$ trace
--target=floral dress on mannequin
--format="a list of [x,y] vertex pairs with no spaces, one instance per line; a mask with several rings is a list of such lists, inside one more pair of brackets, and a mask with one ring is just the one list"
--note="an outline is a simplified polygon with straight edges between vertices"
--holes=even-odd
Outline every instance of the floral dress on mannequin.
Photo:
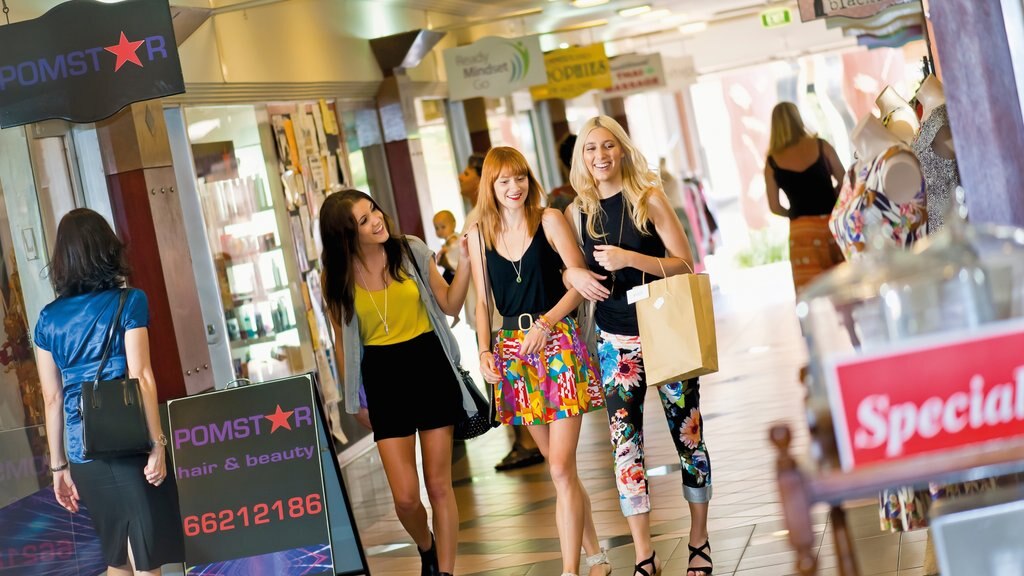
[[865,232],[875,228],[896,246],[907,249],[924,236],[927,219],[925,183],[922,179],[920,190],[910,202],[898,204],[888,198],[883,189],[883,177],[887,163],[899,153],[912,151],[907,147],[899,144],[888,149],[870,162],[859,161],[848,173],[829,222],[830,229],[848,261],[867,247]]
[[[925,205],[926,199],[925,183],[922,179],[920,190],[911,202],[900,204],[891,201],[885,194],[883,188],[886,163],[899,153],[911,151],[905,145],[895,145],[870,162],[860,161],[848,173],[838,200],[830,219],[830,228],[848,261],[865,250],[868,244],[867,234],[882,233],[895,247],[908,248],[924,236],[928,215]],[[879,495],[879,513],[882,530],[897,532],[908,531],[926,527],[931,498],[928,490],[919,490],[912,487],[898,487],[883,490]]]

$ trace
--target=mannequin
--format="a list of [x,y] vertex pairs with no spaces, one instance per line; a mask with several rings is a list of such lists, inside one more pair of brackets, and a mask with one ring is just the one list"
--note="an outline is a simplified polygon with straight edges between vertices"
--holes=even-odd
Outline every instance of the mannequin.
[[928,76],[917,93],[917,99],[922,108],[922,124],[917,136],[911,145],[921,164],[927,183],[928,229],[929,235],[943,228],[945,216],[953,205],[951,199],[954,192],[960,184],[959,172],[942,84],[935,76]]
[[[921,125],[925,124],[935,110],[946,103],[943,86],[936,76],[930,74],[923,82],[915,98],[922,105]],[[932,143],[932,147],[935,153],[948,160],[954,160],[956,156],[951,131],[947,122],[939,130]]]
[[[889,199],[898,204],[910,202],[920,191],[923,176],[918,158],[908,149],[904,149],[888,160],[881,173],[882,188]],[[871,162],[892,147],[904,145],[900,139],[882,124],[880,120],[869,114],[857,125],[851,134],[851,138],[861,162]]]
[[946,103],[943,86],[936,76],[930,74],[923,81],[915,97],[922,107],[921,122],[925,122],[937,107]]
[[891,86],[887,86],[875,101],[881,111],[882,124],[895,134],[903,143],[909,144],[915,137],[920,127],[920,123],[915,112],[908,102],[899,95]]

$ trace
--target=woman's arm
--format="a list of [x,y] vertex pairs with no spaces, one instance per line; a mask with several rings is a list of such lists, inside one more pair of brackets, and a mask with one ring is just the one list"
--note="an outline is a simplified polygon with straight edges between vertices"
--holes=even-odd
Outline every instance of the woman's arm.
[[[475,224],[468,229],[467,235],[468,245],[467,251],[474,284],[476,288],[476,302],[475,327],[478,344],[478,353],[482,372],[486,381],[490,383],[495,383],[499,381],[500,377],[497,372],[494,356],[490,349],[491,328],[490,323],[491,313],[489,303],[489,286],[484,282],[485,276],[485,263],[481,257],[482,250],[478,224]],[[465,267],[460,263],[460,269]]]
[[79,496],[70,475],[64,444],[64,422],[63,405],[64,399],[61,374],[50,352],[37,347],[36,352],[36,363],[44,398],[45,425],[50,456],[49,463],[51,469],[63,468],[53,473],[54,481],[54,493],[59,504],[66,509],[77,513]]
[[682,226],[663,191],[659,189],[653,189],[648,200],[648,214],[651,222],[665,245],[668,256],[664,258],[651,256],[609,245],[596,246],[595,259],[607,270],[613,271],[629,267],[637,269],[656,277],[669,276],[693,271],[693,259],[688,240]]
[[835,182],[834,187],[834,194],[837,199],[840,193],[845,177],[845,168],[842,162],[833,146],[825,141],[823,147],[831,174]]
[[766,162],[764,172],[764,176],[766,188],[766,194],[769,207],[771,213],[784,218],[789,218],[789,211],[781,206],[780,199],[780,188],[775,179],[774,171],[770,164]]
[[[607,278],[591,271],[585,262],[585,256],[580,252],[583,262],[582,266],[576,267],[563,260],[566,267],[562,275],[562,281],[567,289],[574,289],[583,297],[592,301],[603,301],[610,295],[610,291],[600,282]],[[574,213],[574,205],[570,204],[564,211],[564,219],[574,241],[579,249],[578,238],[582,237],[582,231],[577,232]]]
[[155,486],[159,486],[166,476],[165,445],[158,440],[163,436],[162,424],[159,417],[158,400],[154,375],[151,364],[148,331],[146,327],[129,329],[125,333],[125,347],[129,374],[133,375],[138,379],[142,396],[142,401],[151,440],[154,442],[147,465],[144,470],[147,480]]
[[441,309],[449,316],[457,316],[465,301],[471,273],[464,269],[465,255],[466,250],[460,250],[461,254],[458,267],[455,272],[455,276],[450,286],[444,279],[438,271],[436,266],[430,266],[428,271],[430,288]]

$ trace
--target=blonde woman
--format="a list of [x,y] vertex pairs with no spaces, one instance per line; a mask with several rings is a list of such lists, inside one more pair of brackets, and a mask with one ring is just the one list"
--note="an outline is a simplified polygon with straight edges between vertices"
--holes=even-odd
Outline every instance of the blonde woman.
[[[650,528],[650,501],[643,446],[643,406],[647,388],[635,306],[627,301],[626,292],[646,280],[692,271],[693,260],[686,235],[662,188],[657,175],[617,122],[604,115],[590,119],[579,132],[573,156],[570,180],[579,197],[566,211],[572,226],[579,226],[587,267],[574,267],[566,271],[564,280],[586,298],[596,302],[597,350],[612,438],[621,509],[630,527],[636,552],[635,575],[650,576],[660,573],[661,565],[652,547]],[[658,390],[682,468],[683,494],[689,505],[691,520],[688,576],[707,575],[713,573],[707,530],[708,503],[712,494],[710,462],[704,441],[697,379],[663,385]]]
[[[590,574],[606,575],[612,569],[604,552],[600,549],[591,514],[590,499],[577,474],[576,452],[583,414],[603,406],[600,383],[576,324],[570,315],[583,300],[575,291],[564,288],[560,271],[567,266],[583,267],[583,257],[565,220],[558,211],[541,207],[544,192],[521,153],[511,147],[494,147],[484,159],[477,207],[481,219],[468,233],[473,282],[477,286],[476,329],[484,378],[494,386],[498,420],[507,425],[525,425],[547,460],[556,493],[556,521],[562,553],[563,575],[578,575],[581,544],[588,554],[586,565]],[[493,347],[489,339],[490,301],[504,319]]]
[[[772,114],[770,147],[764,173],[769,207],[772,213],[790,220],[790,257],[794,286],[798,292],[818,275],[843,261],[843,255],[828,226],[829,217],[835,205],[844,178],[844,168],[833,147],[809,132],[805,127],[796,105],[790,102],[782,102],[775,107]],[[780,205],[780,189],[787,194],[789,209]]]

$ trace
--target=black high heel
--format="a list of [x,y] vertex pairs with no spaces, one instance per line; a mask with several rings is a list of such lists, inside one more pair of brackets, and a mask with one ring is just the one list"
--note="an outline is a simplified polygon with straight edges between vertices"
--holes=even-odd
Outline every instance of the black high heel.
[[427,551],[420,550],[417,545],[417,549],[421,557],[421,576],[441,576],[436,549],[436,544],[434,536],[431,532],[431,546]]
[[[643,576],[658,576],[660,570],[655,561],[656,552],[652,552],[651,557],[635,565],[634,570],[634,576],[637,572]],[[642,567],[646,565],[651,565],[651,571],[649,572]]]
[[[697,572],[706,576],[712,575],[713,571],[713,562],[710,556],[711,549],[709,540],[706,540],[702,546],[696,548],[688,544],[689,554],[689,562],[691,562],[698,556],[712,565],[708,567],[688,567],[686,572]],[[708,550],[705,554],[704,550]]]

